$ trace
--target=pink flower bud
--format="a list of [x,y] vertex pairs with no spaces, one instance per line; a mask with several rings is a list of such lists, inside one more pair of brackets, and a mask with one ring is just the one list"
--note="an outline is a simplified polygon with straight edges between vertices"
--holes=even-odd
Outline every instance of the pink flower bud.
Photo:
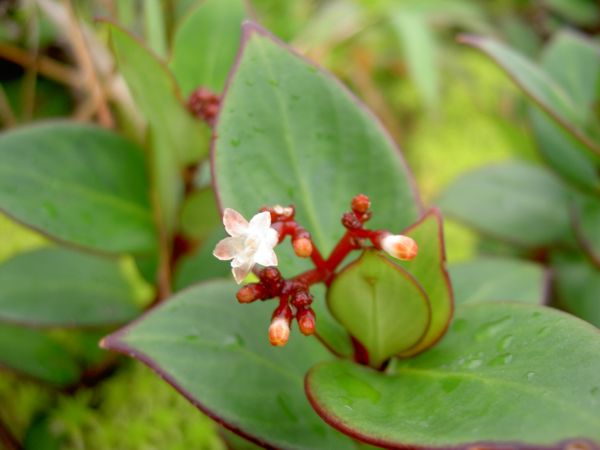
[[408,261],[413,259],[417,256],[418,250],[418,245],[412,238],[402,235],[394,235],[388,234],[381,241],[381,248],[392,256],[398,259]]
[[282,317],[275,317],[272,321],[269,330],[269,340],[272,346],[284,346],[288,342],[290,334],[290,328],[288,320]]

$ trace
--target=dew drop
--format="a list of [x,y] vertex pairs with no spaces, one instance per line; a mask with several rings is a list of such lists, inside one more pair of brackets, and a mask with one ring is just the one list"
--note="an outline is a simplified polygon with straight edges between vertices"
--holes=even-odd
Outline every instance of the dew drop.
[[530,381],[534,378],[536,374],[534,373],[536,372],[528,372],[527,375],[527,380]]
[[595,387],[591,389],[590,394],[594,396],[599,395],[600,393],[600,389],[599,387]]
[[454,391],[458,388],[462,381],[460,378],[456,377],[450,377],[443,379],[441,382],[441,386],[445,393],[450,393]]
[[239,147],[239,146],[241,142],[239,138],[233,138],[230,140],[230,144],[234,147]]
[[475,341],[482,341],[495,336],[497,334],[511,322],[512,322],[512,318],[510,316],[506,316],[491,322],[486,323],[479,328],[475,334]]
[[478,359],[475,359],[470,361],[469,362],[466,366],[468,369],[475,369],[481,366],[482,364],[482,360]]
[[275,79],[269,79],[269,84],[275,87],[278,87],[279,85],[279,81]]
[[186,335],[185,338],[188,341],[194,341],[198,340],[198,336],[197,335],[189,334],[191,335]]
[[467,327],[468,324],[466,320],[464,319],[458,319],[454,321],[453,326],[453,330],[457,332],[459,332],[464,331]]

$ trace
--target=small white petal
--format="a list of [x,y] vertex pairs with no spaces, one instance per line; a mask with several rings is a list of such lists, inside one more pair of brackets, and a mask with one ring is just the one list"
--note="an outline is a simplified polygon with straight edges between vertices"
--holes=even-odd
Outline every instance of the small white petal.
[[257,251],[254,256],[254,261],[259,264],[263,266],[277,266],[278,262],[277,256],[271,247],[265,245],[261,245]]
[[237,284],[241,284],[250,272],[252,270],[253,264],[251,264],[247,263],[239,267],[232,267],[232,272],[235,280]]
[[243,245],[239,238],[227,237],[218,242],[214,250],[213,251],[213,255],[217,258],[221,260],[228,260],[233,259],[240,250]]
[[270,228],[266,231],[264,239],[264,243],[272,248],[276,246],[279,240],[279,236],[278,232],[274,229]]
[[265,211],[259,213],[252,217],[249,223],[249,228],[248,233],[255,234],[263,234],[266,230],[270,229],[271,221],[271,217],[269,212]]
[[238,212],[230,208],[225,208],[223,215],[223,223],[225,228],[227,232],[230,236],[235,237],[240,236],[247,233],[249,224],[243,216]]

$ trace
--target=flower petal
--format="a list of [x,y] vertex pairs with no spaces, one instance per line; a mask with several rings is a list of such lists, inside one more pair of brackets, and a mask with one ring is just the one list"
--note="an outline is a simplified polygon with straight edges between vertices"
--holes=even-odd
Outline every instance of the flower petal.
[[227,237],[218,242],[213,251],[213,255],[220,260],[229,260],[234,258],[243,248],[243,242],[238,238],[231,237]]
[[258,234],[263,235],[266,231],[266,230],[270,229],[271,221],[271,216],[268,211],[264,211],[257,214],[252,217],[249,224],[249,228],[248,232],[254,234]]
[[223,215],[223,223],[226,230],[229,235],[233,237],[236,237],[247,233],[249,224],[243,216],[238,212],[230,208],[225,208]]
[[259,264],[263,266],[277,266],[278,262],[277,256],[273,249],[269,246],[264,244],[259,247],[254,256],[254,261]]
[[255,264],[251,264],[253,263],[249,261],[244,264],[238,267],[232,267],[232,272],[235,280],[237,284],[239,284],[243,282],[243,281],[250,272]]

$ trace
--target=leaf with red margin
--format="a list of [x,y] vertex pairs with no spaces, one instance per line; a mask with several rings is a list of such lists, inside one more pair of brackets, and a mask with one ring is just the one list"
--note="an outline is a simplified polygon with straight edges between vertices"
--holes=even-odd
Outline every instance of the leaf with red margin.
[[574,317],[550,308],[513,303],[489,303],[462,305],[457,311],[457,317],[445,338],[429,351],[409,360],[397,360],[383,373],[345,361],[323,363],[312,368],[304,381],[307,394],[314,408],[329,424],[357,439],[389,448],[468,449],[480,448],[543,449],[575,448],[600,449],[600,335],[597,329]]
[[223,280],[203,283],[182,292],[130,325],[101,341],[104,348],[120,352],[140,360],[154,370],[198,408],[218,422],[235,432],[259,444],[281,448],[312,449],[338,449],[355,448],[350,440],[325,424],[312,410],[303,392],[303,378],[307,370],[319,361],[331,360],[331,356],[315,338],[303,336],[294,329],[286,348],[270,347],[267,332],[270,314],[274,306],[269,302],[260,302],[250,305],[240,305],[235,300],[236,286],[232,281]]
[[367,352],[369,365],[378,368],[391,357],[412,347],[419,342],[427,332],[430,324],[431,311],[428,297],[418,281],[405,270],[375,250],[366,250],[358,259],[347,266],[335,277],[327,291],[327,304],[332,314],[364,348]]
[[454,300],[452,288],[446,266],[446,262],[442,215],[439,210],[434,208],[429,211],[415,224],[402,233],[413,238],[417,243],[419,250],[416,258],[409,262],[398,261],[399,265],[411,273],[424,289],[427,294],[431,307],[431,320],[429,328],[424,337],[412,348],[399,355],[403,357],[408,357],[419,353],[435,344],[445,333],[452,317]]
[[[298,221],[310,232],[317,246],[325,256],[332,250],[341,233],[339,221],[353,196],[361,192],[370,196],[374,211],[372,227],[386,228],[393,224],[400,228],[408,226],[420,216],[421,208],[413,181],[401,154],[375,117],[342,85],[327,72],[298,55],[290,48],[254,23],[245,22],[240,52],[227,84],[215,131],[216,135],[212,148],[213,178],[221,207],[234,208],[247,217],[266,204],[296,204]],[[286,245],[277,250],[282,270],[293,275],[304,268]]]
[[486,54],[498,64],[524,92],[532,100],[550,117],[577,139],[584,144],[583,149],[597,161],[600,156],[600,146],[584,130],[587,118],[576,102],[563,88],[556,80],[534,63],[502,43],[492,38],[466,35],[459,38],[460,42],[467,44],[478,49]]

